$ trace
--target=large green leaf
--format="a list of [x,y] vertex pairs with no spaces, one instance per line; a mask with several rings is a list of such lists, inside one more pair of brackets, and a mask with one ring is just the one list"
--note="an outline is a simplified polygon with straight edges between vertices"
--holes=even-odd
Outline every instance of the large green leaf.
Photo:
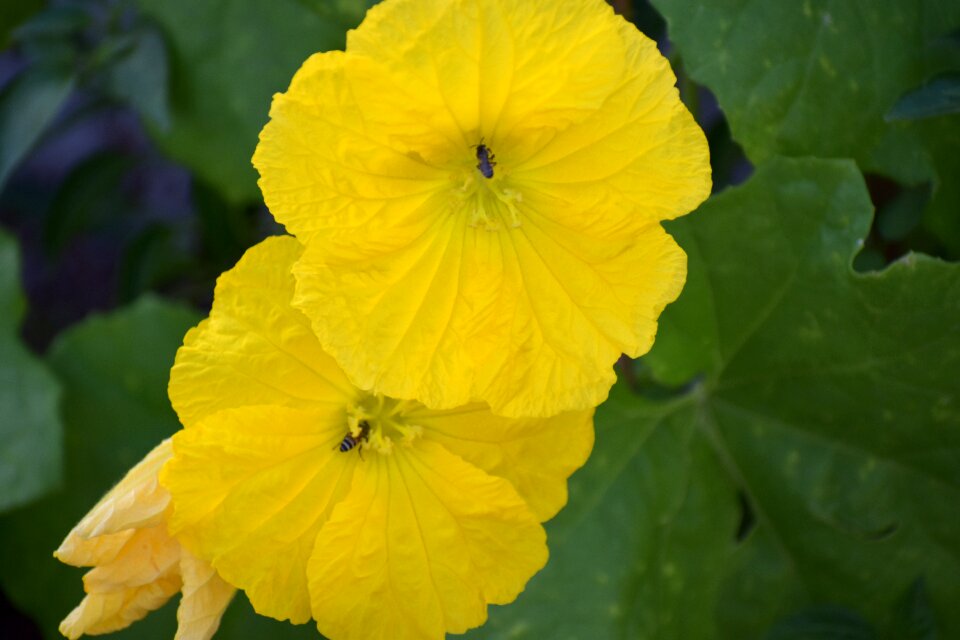
[[20,289],[19,254],[15,240],[0,232],[0,512],[32,500],[56,485],[61,478],[61,425],[56,411],[60,392],[59,386],[47,368],[24,347],[19,338],[19,326],[25,305]]
[[[902,598],[922,575],[944,638],[960,635],[960,489],[960,391],[955,374],[960,362],[960,266],[912,254],[880,273],[856,274],[849,266],[871,219],[871,207],[861,176],[851,161],[774,160],[762,167],[746,185],[715,197],[689,219],[669,225],[691,257],[689,282],[681,298],[664,313],[656,347],[644,361],[667,386],[692,381],[683,394],[659,401],[618,388],[597,415],[597,447],[586,468],[572,478],[570,506],[547,526],[553,559],[514,605],[495,610],[490,625],[475,637],[522,638],[760,638],[765,633],[798,633],[808,624],[873,626],[892,639]],[[840,613],[825,617],[803,612],[824,603]]]
[[720,0],[708,3],[691,0],[653,0],[668,20],[670,37],[677,44],[688,72],[715,92],[731,124],[733,134],[752,159],[759,162],[775,154],[852,157],[869,167],[878,148],[893,140],[909,137],[911,129],[885,122],[884,117],[901,95],[923,83],[929,76],[957,65],[960,51],[935,46],[938,38],[960,25],[960,5],[952,0],[806,0],[795,2],[770,2],[763,0]]
[[259,200],[255,172],[250,162],[260,130],[266,122],[272,95],[286,89],[294,72],[306,58],[314,52],[339,48],[344,44],[346,26],[331,15],[321,15],[296,0],[265,2],[254,0],[138,0],[141,9],[160,24],[167,36],[173,58],[171,69],[172,128],[166,133],[156,132],[160,143],[173,157],[186,164],[233,202]]
[[863,170],[880,172],[908,184],[931,182],[936,186],[927,224],[960,256],[960,222],[955,214],[960,207],[960,187],[956,149],[960,141],[960,123],[954,115],[914,122],[888,121],[885,117],[901,97],[941,72],[960,70],[960,48],[943,36],[960,27],[960,4],[954,0],[806,0],[786,3],[763,0],[722,0],[706,3],[695,0],[652,0],[668,19],[670,33],[691,76],[714,91],[731,125],[732,134],[756,163],[775,155],[855,158]]
[[[647,360],[664,378],[673,382],[698,370],[707,375],[702,385],[701,424],[738,487],[748,495],[760,526],[737,552],[720,607],[726,627],[756,631],[772,616],[800,602],[826,601],[853,607],[882,627],[889,627],[895,601],[923,574],[949,637],[960,632],[960,612],[949,604],[960,598],[960,437],[960,388],[953,373],[960,363],[960,267],[912,253],[882,272],[858,276],[849,264],[869,226],[871,206],[857,168],[852,162],[778,161],[760,169],[748,186],[716,197],[693,218],[672,227],[691,254],[690,289],[665,313],[663,339]],[[696,352],[673,337],[673,325],[702,336]]]
[[597,442],[587,466],[572,478],[568,506],[547,527],[551,558],[546,568],[534,578],[516,603],[492,609],[490,622],[469,637],[525,639],[556,638],[585,640],[623,638],[680,639],[703,637],[704,625],[711,619],[725,560],[731,551],[736,527],[736,499],[718,463],[694,427],[694,405],[690,397],[659,405],[633,395],[621,384],[597,413]]

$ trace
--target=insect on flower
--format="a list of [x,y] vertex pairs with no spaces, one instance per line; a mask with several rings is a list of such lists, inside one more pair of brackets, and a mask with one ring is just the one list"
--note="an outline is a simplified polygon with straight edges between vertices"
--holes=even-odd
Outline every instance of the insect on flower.
[[[433,410],[415,401],[379,396],[356,387],[303,321],[301,312],[292,306],[297,284],[291,269],[306,249],[293,237],[275,236],[250,249],[237,265],[219,280],[209,321],[202,322],[180,350],[171,375],[171,399],[185,427],[173,437],[173,459],[164,461],[159,487],[171,495],[170,521],[155,525],[161,534],[188,540],[226,583],[243,589],[259,613],[300,624],[314,618],[323,637],[341,639],[443,640],[448,630],[460,632],[485,622],[489,603],[512,601],[547,560],[546,535],[540,523],[553,517],[567,500],[566,478],[585,462],[593,443],[593,409],[522,421],[498,416],[478,401],[452,410]],[[469,150],[460,145],[461,170],[474,174]],[[236,341],[235,326],[249,327],[249,339]],[[179,579],[170,581],[173,593],[182,586]],[[352,451],[371,459],[359,464]],[[289,407],[291,396],[303,403]],[[186,635],[180,640],[209,640]]]
[[[612,366],[623,352],[637,358],[653,346],[659,314],[678,296],[686,278],[686,254],[659,224],[694,210],[711,192],[709,148],[702,130],[680,100],[669,64],[650,40],[600,0],[383,0],[349,36],[346,50],[313,55],[298,69],[286,93],[276,94],[253,160],[269,212],[306,248],[295,263],[296,307],[307,317],[324,348],[356,386],[376,396],[414,400],[434,410],[452,409],[475,400],[485,402],[494,414],[515,418],[548,417],[569,410],[588,410],[604,400],[615,380]],[[470,56],[451,50],[450,42],[469,42]]]
[[357,446],[361,441],[365,441],[367,437],[370,428],[369,423],[365,420],[361,420],[359,423],[360,434],[355,438],[349,430],[340,443],[338,448],[340,452],[348,452]]
[[496,164],[494,155],[481,139],[481,142],[476,146],[477,168],[485,178],[489,179],[493,177],[494,171]]

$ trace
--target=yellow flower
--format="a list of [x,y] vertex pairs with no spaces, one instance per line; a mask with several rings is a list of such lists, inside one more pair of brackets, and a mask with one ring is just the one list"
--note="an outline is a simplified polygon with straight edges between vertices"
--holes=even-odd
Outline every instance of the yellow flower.
[[548,419],[509,419],[495,416],[478,403],[442,412],[358,390],[319,344],[306,317],[291,305],[295,285],[291,269],[303,250],[290,236],[269,239],[248,251],[236,267],[219,278],[211,316],[187,334],[172,371],[169,394],[185,428],[173,438],[175,455],[160,475],[173,497],[172,533],[230,582],[244,590],[258,613],[301,624],[314,617],[321,633],[336,640],[442,638],[445,632],[461,632],[484,623],[487,605],[511,602],[548,559],[542,523],[566,503],[566,478],[586,460],[593,443],[592,410],[565,414]]
[[254,157],[264,198],[275,217],[307,247],[294,270],[298,282],[294,304],[310,318],[322,344],[359,387],[392,397],[415,398],[432,408],[450,408],[481,399],[503,416],[545,416],[600,404],[615,379],[612,366],[622,352],[638,357],[652,346],[660,311],[679,294],[685,279],[686,257],[659,224],[694,209],[710,192],[708,150],[704,136],[678,98],[674,75],[654,44],[599,0],[384,0],[348,35],[346,51],[315,54],[295,75],[287,93],[276,95]]
[[209,564],[196,558],[166,532],[170,494],[158,484],[158,471],[172,455],[171,442],[166,440],[154,449],[123,478],[81,521],[69,534],[54,554],[62,562],[73,565],[95,567],[84,576],[85,599],[60,624],[61,633],[72,640],[85,634],[98,635],[122,629],[162,606],[174,593],[183,592],[177,613],[178,625],[176,640],[207,640],[213,636],[219,625],[220,619],[236,590],[221,579]]

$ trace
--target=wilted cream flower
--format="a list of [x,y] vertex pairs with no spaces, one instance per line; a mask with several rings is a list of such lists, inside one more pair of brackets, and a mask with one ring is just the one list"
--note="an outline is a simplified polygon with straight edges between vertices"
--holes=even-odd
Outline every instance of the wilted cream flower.
[[159,470],[172,454],[171,441],[165,440],[132,469],[77,525],[53,555],[66,564],[94,567],[83,578],[86,597],[60,624],[61,633],[72,640],[83,635],[98,635],[122,629],[160,607],[179,590],[182,596],[177,615],[178,625],[176,640],[209,640],[218,628],[222,615],[236,590],[220,578],[210,565],[196,558],[166,532],[171,495],[157,482]]

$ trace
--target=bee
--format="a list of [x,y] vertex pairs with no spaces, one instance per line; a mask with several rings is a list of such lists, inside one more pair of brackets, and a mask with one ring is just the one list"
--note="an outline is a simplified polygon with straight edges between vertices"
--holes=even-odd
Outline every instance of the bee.
[[485,178],[489,179],[493,177],[496,164],[494,155],[488,147],[484,143],[482,138],[480,142],[476,147],[476,157],[478,161],[476,167]]
[[[355,438],[349,430],[339,444],[338,448],[340,452],[347,452],[355,448],[359,444],[364,441],[366,441],[370,427],[369,423],[365,420],[361,420],[358,425],[360,432],[358,436]],[[358,452],[362,451],[358,448]]]

